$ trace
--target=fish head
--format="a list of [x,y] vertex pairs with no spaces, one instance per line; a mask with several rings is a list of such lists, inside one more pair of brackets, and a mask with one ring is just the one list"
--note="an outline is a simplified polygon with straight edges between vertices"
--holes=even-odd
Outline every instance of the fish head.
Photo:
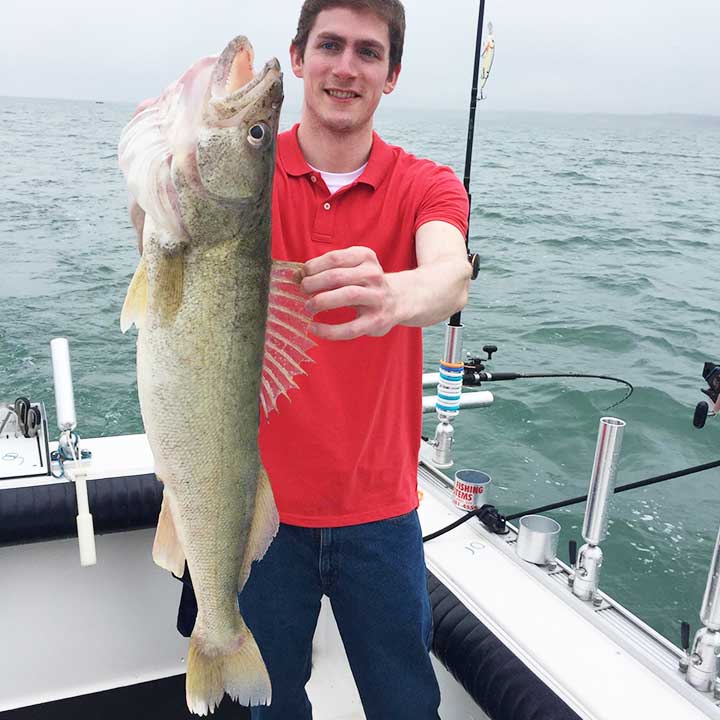
[[[173,252],[194,244],[216,242],[263,221],[269,214],[277,132],[283,96],[282,77],[278,61],[272,58],[257,74],[253,70],[253,49],[247,38],[240,36],[231,41],[220,55],[200,59],[158,97],[141,103],[121,134],[118,150],[119,164],[126,178],[132,206],[141,223],[133,222],[140,233],[150,236],[164,249]],[[144,222],[146,214],[153,219],[147,227]]]
[[198,178],[209,196],[223,202],[257,201],[261,195],[269,193],[274,167],[275,147],[283,95],[282,75],[278,60],[273,58],[256,74],[253,69],[254,52],[247,38],[240,36],[231,41],[215,63],[206,96],[202,123],[198,133],[195,157]]

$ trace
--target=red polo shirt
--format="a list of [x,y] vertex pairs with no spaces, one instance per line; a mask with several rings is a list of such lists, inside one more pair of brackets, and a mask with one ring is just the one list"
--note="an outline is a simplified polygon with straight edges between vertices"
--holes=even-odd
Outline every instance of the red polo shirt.
[[[399,325],[381,338],[363,337],[349,341],[317,340],[318,345],[309,352],[315,362],[306,366],[307,375],[294,378],[300,389],[291,391],[289,399],[281,397],[268,422],[261,418],[259,441],[263,462],[269,476],[283,523],[311,527],[333,527],[380,520],[408,512],[417,506],[417,464],[422,418],[422,330]],[[297,126],[278,136],[272,211],[272,251],[275,259],[303,262],[334,249],[363,245],[373,248],[385,273],[416,268],[414,235],[420,226],[435,219],[453,224],[464,236],[467,230],[468,203],[465,191],[452,170],[418,158],[384,142],[376,133],[367,166],[359,179],[331,196],[320,175],[308,166],[297,142]],[[316,315],[319,322],[337,323],[352,320],[355,311],[345,308]]]

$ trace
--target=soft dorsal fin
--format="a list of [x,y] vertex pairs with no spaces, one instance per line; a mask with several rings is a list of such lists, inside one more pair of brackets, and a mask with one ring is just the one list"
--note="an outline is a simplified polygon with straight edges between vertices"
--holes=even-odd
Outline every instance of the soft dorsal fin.
[[272,265],[260,400],[266,420],[272,411],[277,409],[277,400],[280,395],[287,395],[289,389],[297,387],[293,377],[306,373],[301,364],[313,361],[306,352],[316,344],[308,335],[308,326],[312,319],[305,309],[307,297],[301,290],[300,283],[303,277],[303,264],[275,260]]

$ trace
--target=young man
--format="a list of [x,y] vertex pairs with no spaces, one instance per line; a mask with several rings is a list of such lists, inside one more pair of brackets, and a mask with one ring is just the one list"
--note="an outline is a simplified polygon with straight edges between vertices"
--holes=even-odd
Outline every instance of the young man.
[[254,719],[308,720],[312,715],[304,685],[310,677],[312,641],[323,594],[329,596],[368,720],[435,720],[440,696],[428,654],[432,623],[417,506],[417,460],[421,430],[422,327],[444,320],[465,304],[471,271],[465,249],[468,209],[464,188],[451,171],[387,145],[373,131],[373,115],[383,94],[392,93],[399,77],[405,26],[404,11],[399,0],[306,0],[290,50],[293,73],[304,82],[304,99],[300,124],[279,136],[273,200],[273,257],[305,263],[307,275],[303,282],[318,344],[311,352],[315,363],[290,400],[282,400],[269,422],[261,419],[260,448],[280,512],[281,528],[264,559],[255,565],[240,598],[241,611],[260,647],[273,684],[272,705],[251,710]]

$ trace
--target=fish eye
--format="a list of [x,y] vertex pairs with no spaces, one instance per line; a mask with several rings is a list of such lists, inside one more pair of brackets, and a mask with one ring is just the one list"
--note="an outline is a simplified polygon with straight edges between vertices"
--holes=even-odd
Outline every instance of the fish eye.
[[256,146],[260,146],[269,134],[269,128],[263,123],[259,123],[252,126],[249,130],[247,139],[250,144]]

